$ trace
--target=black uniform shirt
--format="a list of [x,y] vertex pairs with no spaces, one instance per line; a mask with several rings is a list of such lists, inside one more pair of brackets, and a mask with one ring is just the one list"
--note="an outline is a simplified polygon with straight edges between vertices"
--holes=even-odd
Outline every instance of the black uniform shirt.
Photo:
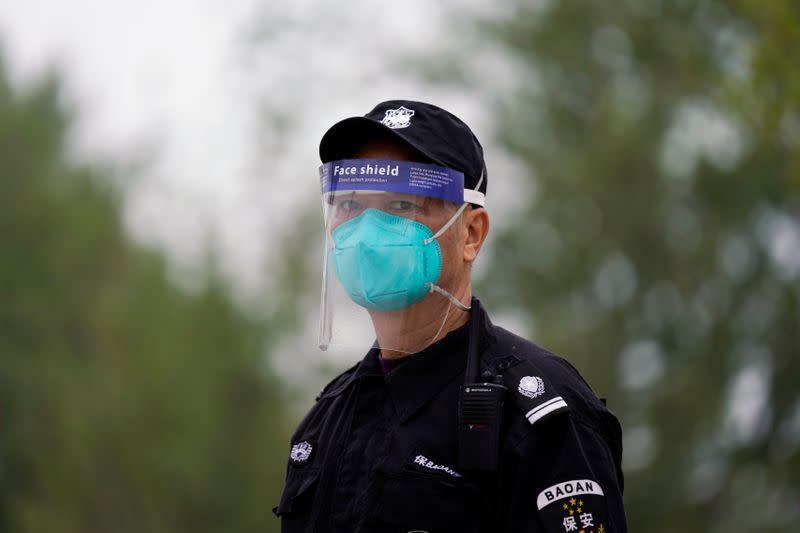
[[490,474],[461,471],[458,467],[457,427],[459,390],[464,381],[470,324],[456,329],[384,376],[375,348],[360,362],[337,377],[324,389],[293,435],[284,493],[274,512],[282,519],[282,532],[555,532],[598,533],[627,531],[622,499],[621,426],[569,362],[491,323],[479,304],[472,309],[480,314],[480,370],[501,373],[508,389],[500,439],[498,472]]

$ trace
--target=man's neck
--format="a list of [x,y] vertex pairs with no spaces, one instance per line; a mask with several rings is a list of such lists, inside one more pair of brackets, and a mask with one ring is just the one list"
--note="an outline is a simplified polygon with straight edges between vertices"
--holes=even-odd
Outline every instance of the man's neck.
[[[443,296],[437,294],[433,294],[406,310],[390,315],[382,313],[372,316],[383,358],[388,359],[400,358],[420,351],[443,338],[450,332],[464,325],[470,317],[469,311],[460,310]],[[458,300],[468,305],[471,298],[471,287],[467,285],[452,295]]]

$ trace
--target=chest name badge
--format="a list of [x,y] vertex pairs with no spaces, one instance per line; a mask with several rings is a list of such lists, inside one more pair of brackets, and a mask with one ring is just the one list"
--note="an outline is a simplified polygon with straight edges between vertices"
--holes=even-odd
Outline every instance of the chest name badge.
[[309,441],[301,441],[293,445],[290,452],[290,460],[292,463],[297,465],[304,464],[309,460],[313,451],[314,447]]
[[442,464],[437,464],[424,455],[419,454],[414,457],[413,463],[416,468],[425,471],[442,472],[452,477],[460,478],[462,475],[451,468]]

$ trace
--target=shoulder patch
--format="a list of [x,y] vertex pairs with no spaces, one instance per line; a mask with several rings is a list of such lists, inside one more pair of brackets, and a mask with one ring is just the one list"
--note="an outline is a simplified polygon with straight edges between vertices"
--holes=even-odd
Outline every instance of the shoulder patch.
[[547,382],[547,378],[533,362],[526,360],[519,360],[515,358],[508,358],[497,367],[503,374],[504,381],[514,399],[514,403],[522,412],[531,425],[538,423],[558,414],[569,412],[569,407],[561,395]]
[[537,376],[524,376],[520,381],[518,387],[518,392],[532,399],[543,394],[545,390],[543,380]]
[[608,520],[607,505],[604,493],[599,483],[590,479],[577,479],[559,483],[542,490],[537,497],[536,503],[540,513],[542,521],[546,526],[548,531],[582,532],[605,533],[609,524]]
[[307,440],[304,440],[293,444],[290,453],[290,461],[292,464],[299,465],[305,464],[310,458],[316,446]]

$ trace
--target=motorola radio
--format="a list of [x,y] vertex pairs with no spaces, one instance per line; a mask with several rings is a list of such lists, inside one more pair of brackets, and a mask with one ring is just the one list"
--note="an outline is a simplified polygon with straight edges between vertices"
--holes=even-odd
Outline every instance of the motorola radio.
[[497,469],[502,412],[506,388],[502,383],[502,377],[487,371],[479,376],[479,342],[480,316],[478,302],[473,296],[471,304],[471,324],[465,381],[460,390],[458,416],[458,464],[461,469],[474,471],[491,472]]

